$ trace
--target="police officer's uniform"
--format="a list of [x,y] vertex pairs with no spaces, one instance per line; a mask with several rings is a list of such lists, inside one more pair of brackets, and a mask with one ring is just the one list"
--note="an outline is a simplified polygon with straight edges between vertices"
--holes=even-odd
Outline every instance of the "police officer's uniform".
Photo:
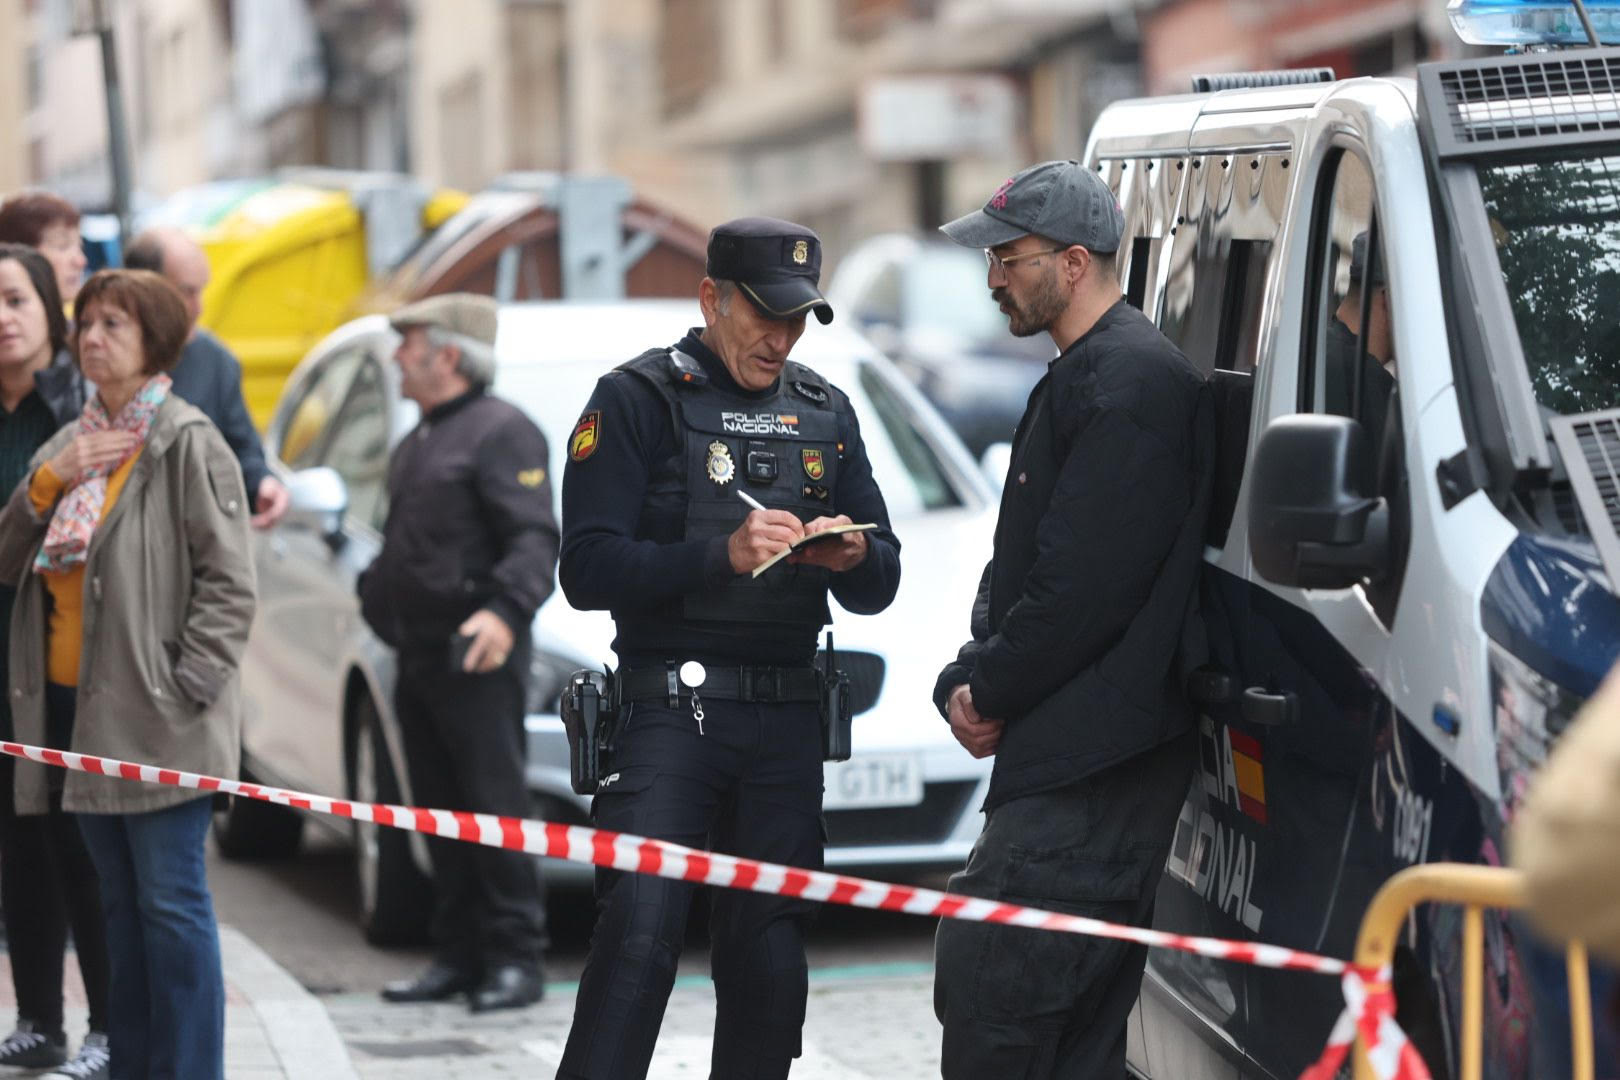
[[[828,622],[827,591],[851,612],[874,613],[889,605],[899,584],[899,551],[847,397],[811,370],[789,360],[774,386],[758,393],[742,389],[695,329],[672,348],[654,349],[601,378],[572,435],[564,488],[563,589],[576,608],[610,608],[616,621],[621,708],[616,739],[592,808],[595,825],[774,862],[819,868],[822,856],[820,679],[812,664],[820,630]],[[559,1077],[644,1077],[673,981],[694,886],[655,877],[598,871],[598,920]],[[812,903],[716,889],[712,904],[711,951],[717,1002],[713,1076],[780,1077],[798,1053],[808,984],[802,934]],[[832,316],[818,290],[820,243],[810,230],[772,219],[746,219],[717,228],[710,239],[708,276],[738,282],[737,297],[770,317]],[[841,514],[875,524],[863,563],[843,573],[782,561],[757,578],[733,573],[726,542],[751,510],[738,491],[806,520]],[[690,660],[704,667],[695,692],[679,672]]]

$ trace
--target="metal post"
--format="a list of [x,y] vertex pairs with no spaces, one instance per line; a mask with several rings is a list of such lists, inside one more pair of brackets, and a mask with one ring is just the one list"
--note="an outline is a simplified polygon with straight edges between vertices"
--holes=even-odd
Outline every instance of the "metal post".
[[112,176],[113,207],[119,223],[120,250],[126,249],[130,239],[131,221],[131,165],[129,140],[122,101],[114,30],[104,0],[92,0],[96,29],[101,51],[108,124],[108,147]]
[[1583,0],[1572,0],[1575,10],[1592,47],[1596,48],[1601,46],[1601,42],[1587,11]]

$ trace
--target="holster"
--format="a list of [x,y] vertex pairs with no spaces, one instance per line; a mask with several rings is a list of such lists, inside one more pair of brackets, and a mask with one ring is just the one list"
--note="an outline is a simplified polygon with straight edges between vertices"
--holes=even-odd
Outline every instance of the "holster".
[[574,671],[562,696],[561,717],[569,744],[570,780],[573,792],[584,795],[595,795],[601,778],[603,759],[611,753],[613,736],[616,730],[619,705],[616,680],[611,670],[604,668],[601,672],[585,669]]

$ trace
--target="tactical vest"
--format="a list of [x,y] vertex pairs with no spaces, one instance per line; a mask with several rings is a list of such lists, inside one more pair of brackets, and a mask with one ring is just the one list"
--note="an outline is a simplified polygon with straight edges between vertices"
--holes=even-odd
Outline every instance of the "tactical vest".
[[[737,493],[742,490],[767,507],[792,512],[803,521],[836,514],[833,503],[842,451],[840,416],[830,386],[812,370],[789,360],[770,398],[742,398],[715,386],[696,360],[676,349],[646,353],[620,368],[644,378],[669,405],[677,443],[677,457],[654,483],[662,497],[684,500],[685,539],[695,540],[732,534],[753,509]],[[732,578],[723,588],[688,594],[682,600],[682,615],[690,620],[785,625],[817,630],[831,620],[826,598],[830,574],[826,569],[780,561],[756,579],[747,573]]]

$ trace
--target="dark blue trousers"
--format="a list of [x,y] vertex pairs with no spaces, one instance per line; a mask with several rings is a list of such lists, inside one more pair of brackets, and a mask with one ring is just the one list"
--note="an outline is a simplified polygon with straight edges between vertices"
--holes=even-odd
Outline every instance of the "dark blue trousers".
[[[820,711],[815,703],[759,704],[704,699],[702,733],[689,705],[672,710],[664,702],[627,704],[612,762],[592,807],[596,826],[767,861],[812,868],[822,867]],[[646,1076],[681,951],[694,884],[599,869],[597,877],[597,921],[559,1076],[568,1080],[622,1080]],[[810,902],[718,888],[711,896],[711,964],[718,1005],[710,1076],[717,1080],[780,1080],[798,1055],[808,990],[803,934],[816,906]]]

